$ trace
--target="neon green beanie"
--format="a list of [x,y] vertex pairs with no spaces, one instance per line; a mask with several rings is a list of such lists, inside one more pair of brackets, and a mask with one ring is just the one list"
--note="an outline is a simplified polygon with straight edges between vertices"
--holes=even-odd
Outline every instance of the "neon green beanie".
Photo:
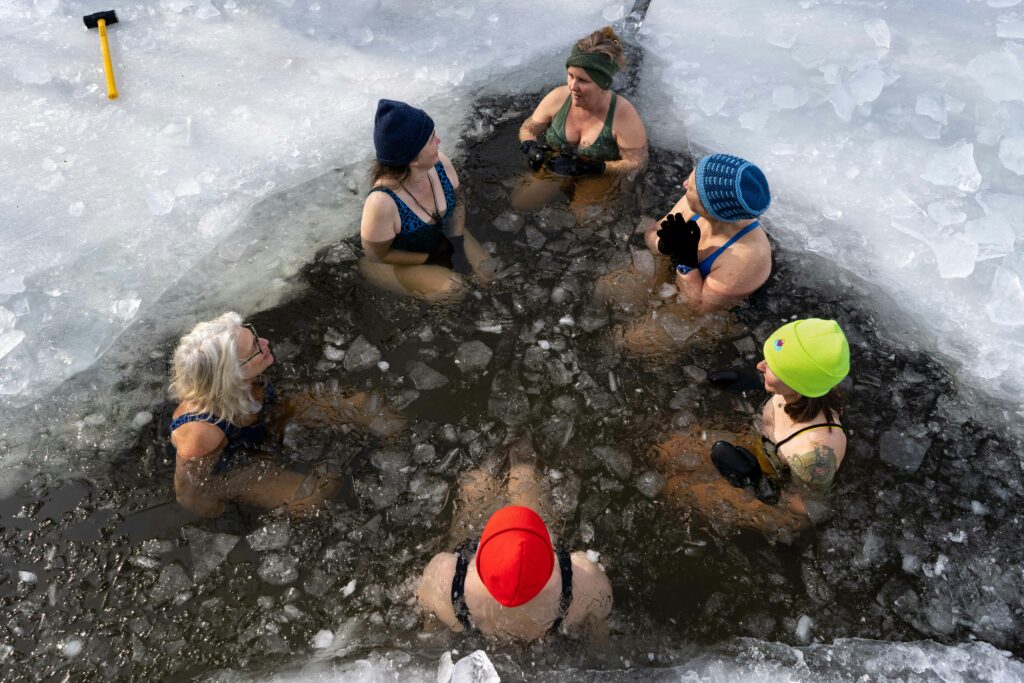
[[847,339],[836,321],[812,318],[791,322],[776,330],[765,343],[763,349],[766,364],[781,381],[803,396],[818,397],[825,395],[849,374],[850,354]]

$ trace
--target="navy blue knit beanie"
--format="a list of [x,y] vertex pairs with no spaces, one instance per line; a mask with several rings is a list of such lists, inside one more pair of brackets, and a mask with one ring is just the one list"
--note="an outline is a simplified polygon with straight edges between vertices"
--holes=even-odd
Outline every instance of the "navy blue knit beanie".
[[406,166],[416,157],[426,144],[435,128],[433,120],[422,110],[398,101],[381,99],[378,103],[375,119],[374,132],[374,141],[377,160],[382,164],[389,166]]
[[701,202],[711,217],[717,220],[729,222],[755,218],[763,213],[770,206],[771,196],[767,180],[761,170],[751,162],[734,156],[719,153],[706,156],[698,162],[695,175],[696,186]]

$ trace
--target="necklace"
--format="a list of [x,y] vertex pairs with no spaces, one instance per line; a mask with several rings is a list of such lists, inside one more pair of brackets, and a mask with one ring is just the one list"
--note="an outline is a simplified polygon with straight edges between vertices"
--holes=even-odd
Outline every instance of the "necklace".
[[434,223],[440,224],[443,221],[439,211],[434,188],[433,183],[431,183],[428,175],[428,181],[434,206],[434,211],[432,212],[427,210],[416,198],[409,189],[405,187],[404,183],[400,183],[400,187],[412,198],[414,202],[422,211],[430,216]]

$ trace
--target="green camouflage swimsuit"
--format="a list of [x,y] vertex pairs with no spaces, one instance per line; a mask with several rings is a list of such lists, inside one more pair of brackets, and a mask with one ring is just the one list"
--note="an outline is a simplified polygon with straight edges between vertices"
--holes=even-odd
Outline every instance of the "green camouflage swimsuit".
[[[617,96],[613,91],[611,101],[605,121],[600,133],[594,142],[586,148],[577,148],[576,152],[579,156],[598,161],[611,161],[621,159],[619,149],[615,141],[612,129],[617,100]],[[545,134],[545,142],[557,150],[562,151],[572,147],[566,139],[565,134],[566,122],[571,104],[572,96],[570,95],[553,119]]]

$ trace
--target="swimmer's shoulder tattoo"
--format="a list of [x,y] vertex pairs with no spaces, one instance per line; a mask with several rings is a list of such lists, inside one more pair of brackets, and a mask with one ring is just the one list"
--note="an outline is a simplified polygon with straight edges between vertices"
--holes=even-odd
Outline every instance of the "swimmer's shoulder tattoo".
[[795,474],[809,483],[819,485],[827,485],[834,476],[837,466],[837,459],[834,449],[828,446],[815,443],[812,450],[801,453],[790,459],[792,468]]

